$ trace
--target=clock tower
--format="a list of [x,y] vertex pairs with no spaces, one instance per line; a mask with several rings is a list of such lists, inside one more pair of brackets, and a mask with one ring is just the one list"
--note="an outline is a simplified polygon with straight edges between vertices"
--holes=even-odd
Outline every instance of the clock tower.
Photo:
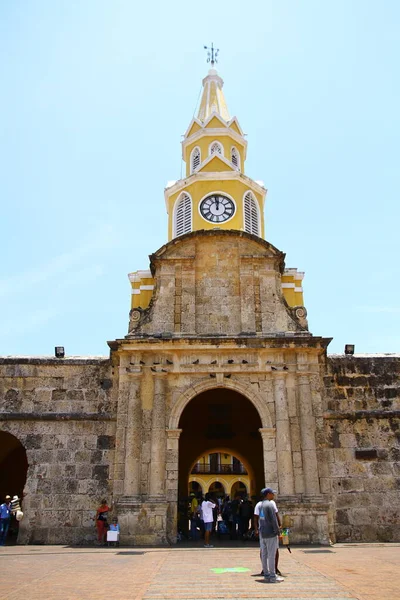
[[[169,182],[164,192],[168,218],[168,242],[177,241],[187,234],[223,230],[224,235],[230,232],[249,234],[262,241],[265,237],[264,216],[264,207],[267,191],[262,181],[256,181],[245,175],[245,163],[247,155],[247,141],[237,118],[230,116],[223,90],[223,81],[214,67],[216,55],[212,54],[211,67],[203,81],[203,90],[197,114],[189,124],[182,141],[182,157],[186,167],[185,177],[177,181]],[[131,305],[130,330],[139,324],[139,314],[136,309],[143,310],[148,308],[153,298],[155,287],[155,281],[152,271],[147,269],[129,273],[132,290]],[[281,291],[288,305],[300,311],[302,322],[306,326],[302,281],[305,274],[295,268],[284,268],[280,280]]]
[[[110,343],[118,388],[118,404],[114,490],[125,543],[157,544],[176,541],[179,499],[188,497],[189,487],[195,484],[205,493],[216,488],[221,495],[236,495],[236,482],[251,496],[267,485],[280,491],[279,503],[293,522],[298,541],[310,540],[310,530],[316,541],[326,543],[329,538],[328,504],[320,490],[315,430],[322,426],[321,369],[329,340],[313,336],[309,331],[302,287],[303,273],[285,267],[285,254],[264,239],[264,215],[265,187],[245,174],[247,142],[236,117],[230,117],[223,92],[223,81],[214,68],[214,53],[211,47],[211,68],[204,79],[200,108],[183,137],[182,154],[186,167],[185,177],[166,186],[165,198],[169,220],[168,242],[150,255],[150,269],[129,273],[133,293],[127,335]],[[247,485],[233,468],[222,462],[230,456],[245,465]],[[230,472],[233,480],[224,478]]]
[[197,115],[190,123],[182,142],[182,157],[186,167],[185,178],[175,182],[170,182],[165,191],[165,200],[169,218],[168,239],[171,240],[187,233],[198,230],[222,229],[243,231],[264,238],[264,204],[267,191],[261,182],[257,182],[245,175],[245,165],[247,149],[247,141],[236,117],[230,117],[223,91],[223,81],[215,69],[211,68],[203,81],[203,92]]

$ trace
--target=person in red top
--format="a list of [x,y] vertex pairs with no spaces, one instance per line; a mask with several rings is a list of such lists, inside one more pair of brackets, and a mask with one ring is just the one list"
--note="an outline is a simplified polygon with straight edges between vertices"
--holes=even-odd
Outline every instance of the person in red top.
[[108,514],[110,510],[105,499],[103,499],[100,506],[98,507],[95,518],[96,528],[97,526],[98,541],[100,544],[104,544],[107,530],[107,524]]

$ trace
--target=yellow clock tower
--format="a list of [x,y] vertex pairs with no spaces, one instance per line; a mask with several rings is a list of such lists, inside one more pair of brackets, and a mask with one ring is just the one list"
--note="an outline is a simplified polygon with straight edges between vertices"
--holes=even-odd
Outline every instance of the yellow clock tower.
[[[223,91],[223,81],[214,67],[214,56],[212,53],[211,68],[203,81],[203,90],[197,116],[193,118],[183,137],[182,146],[182,157],[186,166],[185,178],[169,183],[164,191],[168,220],[168,242],[193,232],[203,230],[233,230],[245,232],[263,239],[265,235],[264,220],[264,205],[267,192],[263,182],[254,180],[245,175],[245,164],[247,152],[247,142],[237,118],[230,116]],[[131,309],[147,309],[152,298],[154,289],[154,279],[150,270],[141,270],[129,274],[132,290]],[[294,268],[285,268],[281,277],[281,291],[289,307],[304,307],[302,281],[305,274]]]
[[223,80],[212,67],[203,81],[203,92],[197,116],[191,122],[182,140],[182,157],[186,165],[186,174],[185,178],[170,184],[165,191],[165,198],[169,221],[168,235],[169,240],[189,232],[198,230],[219,229],[241,230],[264,238],[264,221],[263,216],[265,196],[267,192],[262,183],[254,181],[245,175],[245,167],[247,142],[237,119],[229,114],[223,91]]

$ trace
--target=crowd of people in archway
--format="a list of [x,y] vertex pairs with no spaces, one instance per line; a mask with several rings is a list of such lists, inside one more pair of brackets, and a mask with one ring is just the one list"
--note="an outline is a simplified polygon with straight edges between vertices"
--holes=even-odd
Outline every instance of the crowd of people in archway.
[[[202,538],[206,539],[206,532],[210,530],[210,536],[220,537],[225,536],[232,540],[245,540],[254,538],[254,523],[253,516],[257,498],[251,498],[237,494],[232,500],[229,495],[222,497],[218,497],[211,493],[207,493],[204,497],[201,491],[196,493],[192,492],[189,497],[182,499],[179,506],[178,529],[178,537],[185,539],[198,540]],[[206,503],[212,503],[212,508]],[[212,515],[209,514],[210,508]]]

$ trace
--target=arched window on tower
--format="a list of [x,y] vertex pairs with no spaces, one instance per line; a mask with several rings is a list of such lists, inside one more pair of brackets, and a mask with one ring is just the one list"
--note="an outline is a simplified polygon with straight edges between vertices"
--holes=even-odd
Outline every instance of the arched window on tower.
[[177,201],[175,211],[174,227],[175,231],[175,237],[188,233],[192,231],[192,203],[191,198],[187,193],[182,193]]
[[210,155],[218,154],[222,156],[223,156],[223,150],[222,146],[219,142],[215,141],[210,145],[209,152]]
[[240,156],[238,150],[234,147],[232,147],[231,152],[231,161],[233,165],[239,169],[240,169]]
[[192,150],[191,157],[191,173],[192,175],[199,166],[201,162],[201,155],[200,150],[197,146]]
[[260,236],[260,224],[259,213],[257,203],[252,193],[250,191],[245,194],[244,201],[244,211],[245,231],[255,235]]

